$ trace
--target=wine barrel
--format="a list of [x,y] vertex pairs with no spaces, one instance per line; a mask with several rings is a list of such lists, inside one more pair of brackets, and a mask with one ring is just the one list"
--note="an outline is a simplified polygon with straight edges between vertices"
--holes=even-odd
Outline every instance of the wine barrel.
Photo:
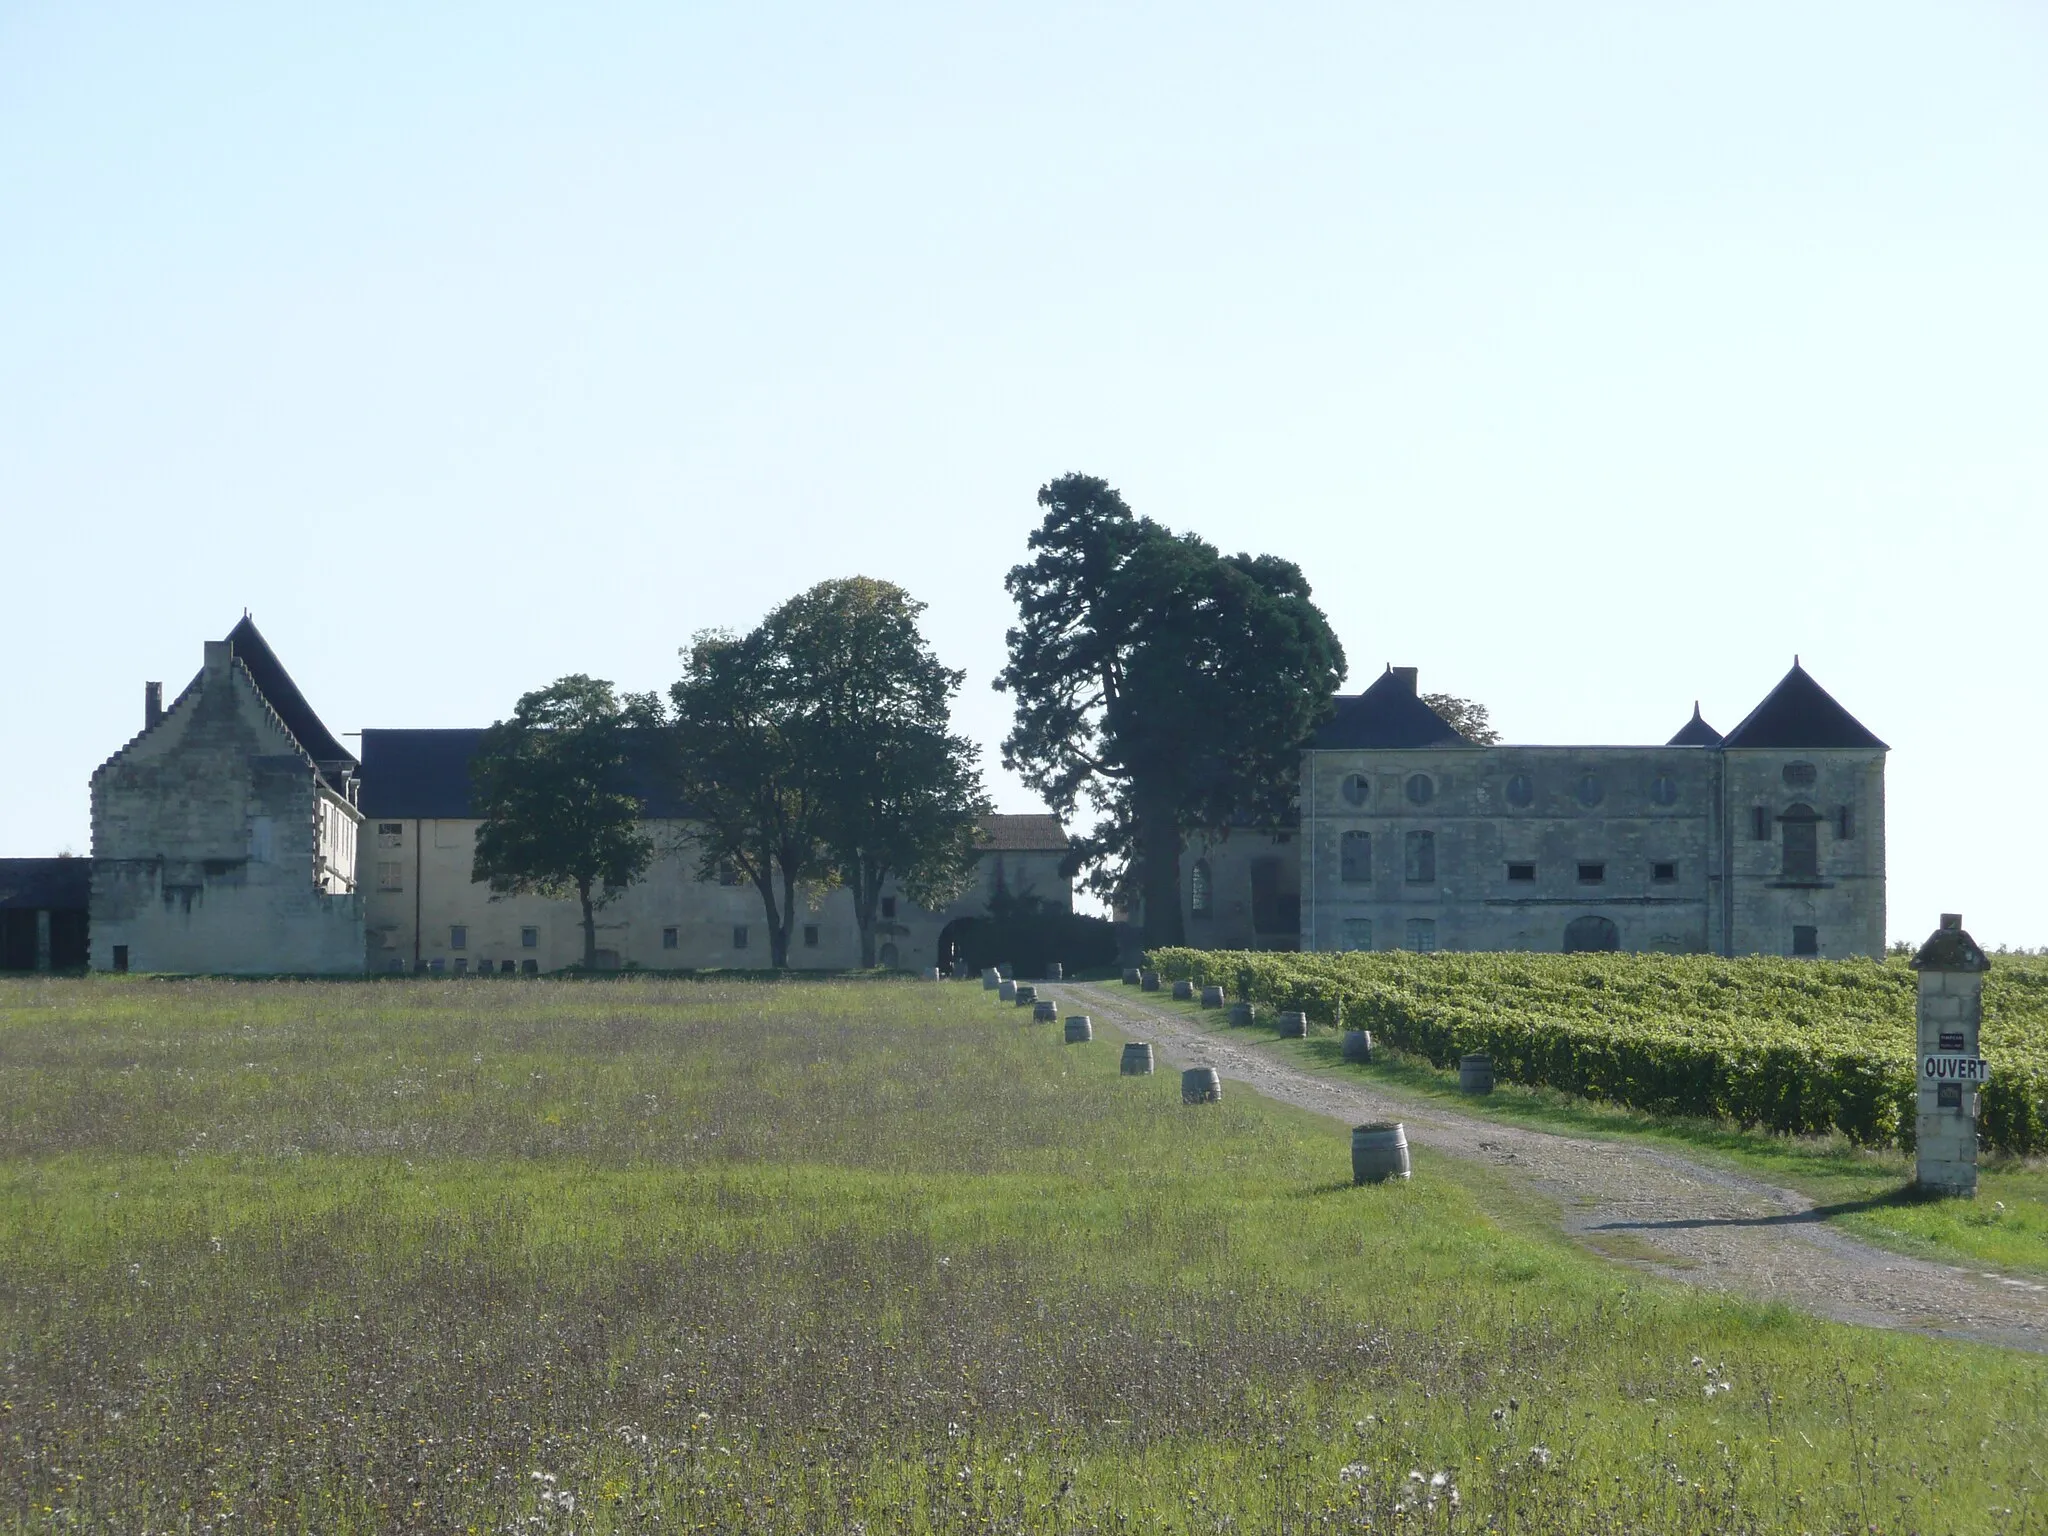
[[1067,1044],[1087,1043],[1093,1040],[1092,1020],[1088,1015],[1068,1016],[1064,1025],[1064,1039]]
[[923,972],[923,979],[927,981],[936,982],[942,979],[941,969],[935,966],[926,968]]
[[1039,1000],[1033,1004],[1033,1016],[1034,1022],[1053,1022],[1058,1018],[1057,1006],[1052,1000]]
[[1038,999],[1035,986],[1027,984],[1014,984],[1014,991],[1015,1002],[1019,1006],[1028,1006],[1036,1003]]
[[1184,1104],[1196,1104],[1221,1102],[1221,1079],[1216,1069],[1209,1067],[1186,1069],[1182,1074],[1182,1094]]
[[1278,1017],[1278,1030],[1281,1038],[1306,1038],[1308,1033],[1308,1022],[1305,1012],[1298,1010],[1282,1011]]
[[1219,984],[1202,987],[1200,998],[1200,1003],[1203,1010],[1223,1007],[1225,1002],[1224,989]]
[[1256,1011],[1253,1004],[1246,1002],[1238,1002],[1229,1006],[1228,1021],[1232,1026],[1247,1027],[1253,1024],[1256,1018]]
[[1005,979],[998,984],[998,994],[999,1000],[1005,1002],[1013,1002],[1017,998],[1018,992],[1017,984],[1013,980]]
[[1181,1001],[1193,1000],[1195,994],[1193,981],[1186,979],[1180,979],[1173,983],[1172,995],[1174,1000]]
[[1064,979],[1062,962],[1048,962],[1044,978],[1050,981],[1060,981]]
[[984,970],[982,980],[984,990],[995,990],[999,988],[1002,982],[1002,978],[997,968],[991,967]]
[[1160,986],[1160,978],[1157,972],[1152,970],[1144,970],[1139,973],[1141,990],[1147,992],[1156,992]]
[[1346,1032],[1342,1044],[1342,1057],[1344,1061],[1362,1063],[1371,1061],[1373,1044],[1370,1032],[1354,1029]]
[[1123,971],[1122,981],[1125,986],[1140,986],[1140,971],[1136,968],[1129,968]]
[[1355,1185],[1382,1182],[1390,1178],[1408,1179],[1411,1175],[1410,1156],[1403,1125],[1396,1122],[1374,1122],[1355,1127],[1352,1134],[1352,1164]]
[[1154,1056],[1152,1044],[1143,1042],[1128,1042],[1123,1048],[1120,1063],[1120,1075],[1151,1075],[1154,1071]]
[[1462,1092],[1474,1094],[1488,1094],[1493,1090],[1495,1082],[1493,1063],[1488,1053],[1471,1053],[1461,1056],[1459,1067],[1459,1086]]

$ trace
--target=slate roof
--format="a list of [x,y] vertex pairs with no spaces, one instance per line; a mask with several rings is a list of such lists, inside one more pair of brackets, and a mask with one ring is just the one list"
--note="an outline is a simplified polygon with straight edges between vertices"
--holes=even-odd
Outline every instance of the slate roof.
[[976,848],[985,851],[1066,851],[1071,843],[1058,818],[1049,814],[992,814],[981,819],[977,826]]
[[[472,805],[471,763],[485,734],[482,728],[366,729],[363,733],[361,809],[367,819],[476,819],[480,814]],[[651,739],[630,753],[625,787],[642,800],[649,818],[680,819],[691,814],[660,773],[661,740]]]
[[1887,745],[1852,716],[1808,674],[1796,659],[1791,669],[1761,703],[1722,739],[1728,748],[1805,749],[1856,748],[1889,750]]
[[336,764],[352,768],[357,760],[321,721],[246,613],[226,638],[236,657],[244,664],[260,693],[309,755],[318,765]]
[[1390,667],[1361,694],[1337,697],[1335,716],[1318,731],[1310,744],[1314,749],[1407,748],[1471,743],[1425,704],[1417,694],[1417,670]]
[[0,909],[84,910],[89,906],[91,859],[75,858],[0,858]]
[[1692,717],[1666,744],[1670,746],[1714,746],[1723,743],[1723,735],[1703,719],[1698,701],[1695,701]]

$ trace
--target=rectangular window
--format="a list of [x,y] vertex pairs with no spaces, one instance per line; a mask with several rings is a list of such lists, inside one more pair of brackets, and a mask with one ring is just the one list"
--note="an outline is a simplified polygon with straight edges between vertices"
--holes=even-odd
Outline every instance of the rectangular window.
[[738,865],[729,859],[720,863],[718,870],[718,879],[721,886],[736,887],[742,883],[742,874]]
[[735,925],[732,931],[732,947],[736,950],[745,950],[748,946],[748,928],[744,925]]
[[1413,884],[1431,884],[1436,880],[1434,831],[1410,831],[1404,835],[1404,872],[1406,882]]
[[802,941],[805,948],[819,948],[820,938],[820,929],[818,925],[808,924],[803,926],[803,934]]
[[1837,809],[1837,835],[1840,840],[1851,840],[1855,835],[1855,826],[1854,811],[1852,805],[1844,804]]
[[1424,918],[1413,918],[1406,921],[1406,946],[1410,951],[1420,953],[1434,952],[1436,948],[1436,920]]
[[1654,882],[1663,883],[1675,882],[1677,878],[1677,867],[1675,862],[1654,862],[1652,866],[1652,878]]
[[521,927],[520,934],[521,948],[533,949],[538,947],[538,927]]
[[529,958],[521,961],[521,969],[524,974],[538,974],[538,966],[537,959]]
[[403,843],[403,822],[379,822],[378,827],[378,847],[400,847]]
[[1752,809],[1752,838],[1757,841],[1769,841],[1771,837],[1770,822],[1770,815],[1767,807],[1757,806]]
[[673,950],[678,948],[679,934],[677,927],[665,927],[662,931],[662,947],[666,950]]
[[893,896],[883,896],[880,902],[880,913],[883,919],[893,921],[897,914],[897,899]]
[[129,969],[129,945],[114,945],[112,949],[112,969],[118,973],[126,973]]
[[430,974],[438,975],[443,973],[446,967],[445,962],[441,957],[434,957],[427,962],[427,969]]
[[505,959],[501,963],[499,968],[500,974],[511,975],[515,973],[515,964],[513,960],[509,959]]
[[400,892],[403,888],[403,865],[401,861],[379,861],[377,865],[379,890]]
[[468,973],[469,963],[467,957],[457,957],[453,963],[453,972],[459,975]]
[[1782,877],[1788,880],[1819,880],[1818,831],[1819,819],[1809,814],[1796,820],[1790,815],[1783,820]]
[[1792,954],[1796,957],[1816,957],[1820,954],[1816,927],[1808,925],[1794,925],[1792,932]]
[[1360,918],[1349,918],[1342,921],[1342,945],[1345,951],[1370,952],[1373,948],[1373,920]]
[[1577,877],[1580,883],[1603,883],[1605,874],[1605,864],[1600,862],[1579,862],[1577,866]]
[[1259,934],[1285,934],[1299,932],[1299,891],[1283,891],[1282,862],[1277,857],[1261,856],[1250,861],[1250,874],[1254,931]]
[[465,925],[451,925],[449,932],[449,949],[454,950],[461,950],[466,948],[467,931]]
[[1536,865],[1532,862],[1517,862],[1508,864],[1506,868],[1506,878],[1511,882],[1534,882],[1536,878]]
[[1340,837],[1340,866],[1341,880],[1346,883],[1370,883],[1372,879],[1372,848],[1371,833],[1363,831],[1346,831]]

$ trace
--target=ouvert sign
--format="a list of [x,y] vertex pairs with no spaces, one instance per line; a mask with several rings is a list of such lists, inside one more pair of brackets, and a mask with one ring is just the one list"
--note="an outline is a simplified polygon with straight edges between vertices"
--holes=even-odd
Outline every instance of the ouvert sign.
[[1916,1183],[1933,1192],[1973,1197],[1977,1182],[1977,1128],[1979,1089],[1989,1078],[1990,1064],[1978,1054],[1982,1008],[1982,980],[1990,961],[1963,928],[1959,914],[1942,914],[1939,927],[1909,962],[1918,974],[1916,1007],[1919,1067],[1916,1125]]

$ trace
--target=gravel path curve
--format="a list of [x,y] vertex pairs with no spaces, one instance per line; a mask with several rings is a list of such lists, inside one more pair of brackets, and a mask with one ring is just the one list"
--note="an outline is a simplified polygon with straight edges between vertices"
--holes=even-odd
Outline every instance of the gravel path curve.
[[1302,1068],[1261,1050],[1252,1035],[1212,1032],[1183,1014],[1116,986],[1042,983],[1039,996],[1059,995],[1063,1012],[1084,1010],[1133,1038],[1150,1040],[1164,1065],[1207,1066],[1272,1098],[1345,1121],[1399,1119],[1411,1144],[1512,1169],[1562,1206],[1565,1231],[1610,1256],[1684,1283],[1776,1301],[1831,1319],[2048,1352],[2048,1285],[1888,1253],[1849,1238],[1825,1223],[1808,1197],[1636,1143],[1577,1138],[1464,1115],[1420,1096]]

